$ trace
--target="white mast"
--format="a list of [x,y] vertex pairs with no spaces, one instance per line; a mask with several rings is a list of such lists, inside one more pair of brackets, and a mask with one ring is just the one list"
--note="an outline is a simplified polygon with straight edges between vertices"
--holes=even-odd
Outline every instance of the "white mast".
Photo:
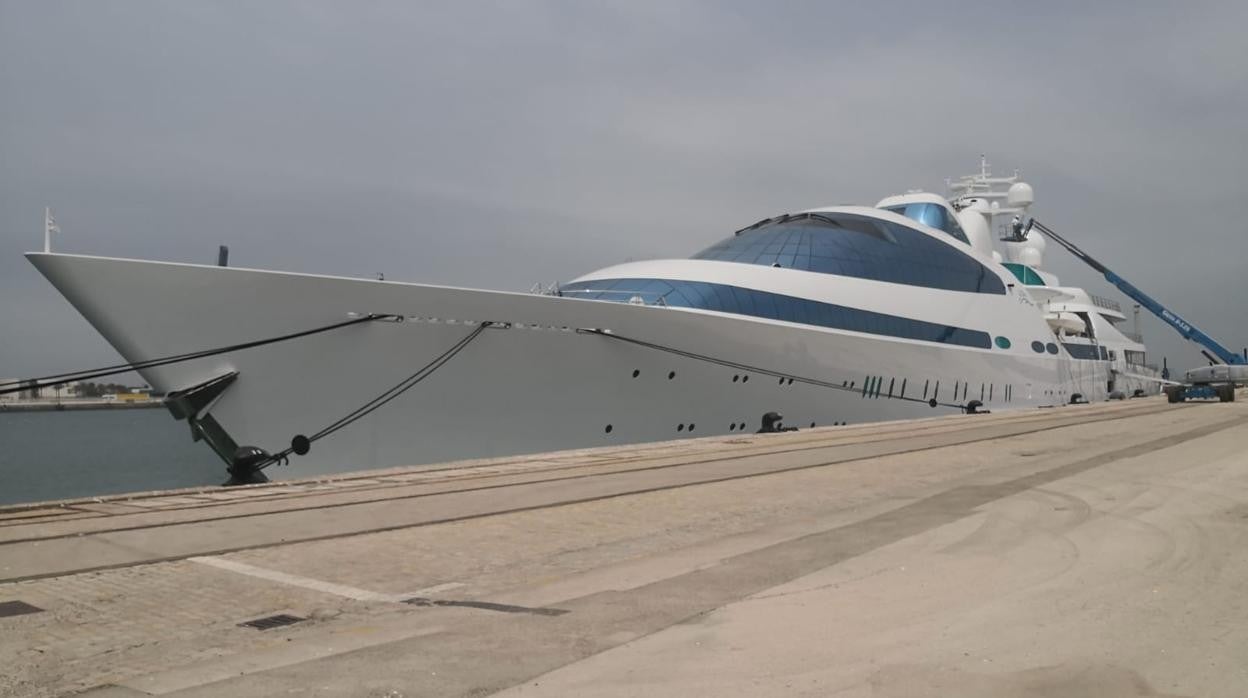
[[60,228],[55,222],[50,207],[45,207],[44,253],[51,253],[50,244],[51,236],[53,232],[60,232]]

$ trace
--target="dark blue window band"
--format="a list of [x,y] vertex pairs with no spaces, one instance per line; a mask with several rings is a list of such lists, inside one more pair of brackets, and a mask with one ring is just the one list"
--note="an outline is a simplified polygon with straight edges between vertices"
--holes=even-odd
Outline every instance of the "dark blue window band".
[[839,213],[809,213],[783,216],[758,223],[696,254],[693,258],[773,266],[931,288],[968,292],[1004,294],[1006,289],[1000,277],[972,257],[946,242],[909,227],[863,216]]
[[1064,343],[1061,345],[1065,348],[1072,358],[1091,360],[1108,360],[1106,348],[1098,346],[1069,343]]
[[859,332],[917,340],[987,349],[993,345],[990,335],[986,332],[916,320],[779,294],[758,291],[721,284],[686,281],[647,279],[610,279],[571,283],[560,287],[560,294],[573,298],[625,302],[637,298],[649,305],[660,303],[670,306],[696,308]]

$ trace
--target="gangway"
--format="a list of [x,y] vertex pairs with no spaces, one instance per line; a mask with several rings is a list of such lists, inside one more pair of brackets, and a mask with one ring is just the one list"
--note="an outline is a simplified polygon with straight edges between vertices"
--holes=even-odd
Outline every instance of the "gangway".
[[1024,240],[1033,228],[1103,275],[1105,279],[1135,301],[1161,319],[1187,339],[1199,345],[1201,353],[1211,362],[1210,366],[1187,370],[1184,384],[1166,385],[1165,390],[1170,402],[1179,402],[1189,398],[1216,398],[1225,402],[1234,401],[1236,383],[1248,382],[1248,349],[1243,356],[1228,349],[1208,335],[1131,284],[1074,244],[1032,217],[1024,230],[1015,232]]

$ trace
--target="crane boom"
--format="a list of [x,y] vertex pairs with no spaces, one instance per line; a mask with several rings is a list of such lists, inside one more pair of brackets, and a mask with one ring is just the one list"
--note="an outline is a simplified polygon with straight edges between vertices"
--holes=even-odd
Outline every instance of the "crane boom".
[[1202,346],[1207,357],[1215,358],[1225,364],[1243,364],[1248,363],[1243,356],[1226,348],[1214,339],[1119,276],[1075,245],[1033,218],[1028,226],[1028,231],[1034,228],[1103,275],[1105,279],[1117,287],[1124,293],[1175,329],[1185,338]]

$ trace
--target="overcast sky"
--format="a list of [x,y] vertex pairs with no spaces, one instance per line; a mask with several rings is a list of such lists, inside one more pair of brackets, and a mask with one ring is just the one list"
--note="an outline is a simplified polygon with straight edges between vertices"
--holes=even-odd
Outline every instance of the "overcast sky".
[[[943,192],[944,178],[973,172],[983,151],[1001,174],[1019,168],[1038,193],[1035,215],[1232,347],[1248,346],[1248,191],[1248,3],[1048,2],[618,2],[88,2],[0,0],[0,376],[23,377],[111,363],[117,356],[20,254],[40,247],[43,206],[53,205],[63,232],[54,242],[59,251],[212,263],[219,244],[229,244],[234,265],[520,290],[629,259],[688,255],[746,224],[785,211],[837,203],[867,203],[914,187]],[[1154,357],[1184,368],[1203,363],[1196,350],[1150,317],[1142,325]],[[1070,282],[1114,298],[1121,294],[1053,248],[1045,265]]]

